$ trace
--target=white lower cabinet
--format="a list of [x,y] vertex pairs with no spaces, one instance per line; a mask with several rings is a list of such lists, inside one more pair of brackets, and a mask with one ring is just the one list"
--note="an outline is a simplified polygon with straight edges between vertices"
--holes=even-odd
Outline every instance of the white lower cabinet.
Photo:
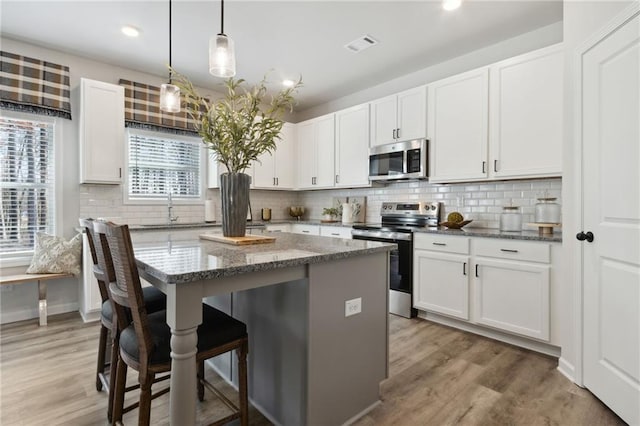
[[551,244],[544,242],[489,238],[476,238],[423,234],[417,233],[414,240],[414,307],[424,311],[455,318],[478,326],[487,327],[553,344],[551,318],[553,271]]
[[287,223],[283,223],[285,224],[269,224],[265,226],[266,231],[269,232],[291,232],[291,225]]
[[469,320],[469,239],[436,235],[416,234],[414,241],[414,307],[420,309],[442,314],[465,320]]

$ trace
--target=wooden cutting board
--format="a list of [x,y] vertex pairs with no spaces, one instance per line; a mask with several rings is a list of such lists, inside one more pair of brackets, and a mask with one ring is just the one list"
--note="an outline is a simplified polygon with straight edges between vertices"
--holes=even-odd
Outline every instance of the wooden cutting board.
[[270,243],[275,242],[276,238],[275,237],[258,235],[248,235],[241,237],[226,237],[220,234],[200,234],[199,238],[228,244],[237,245],[244,245],[257,244]]

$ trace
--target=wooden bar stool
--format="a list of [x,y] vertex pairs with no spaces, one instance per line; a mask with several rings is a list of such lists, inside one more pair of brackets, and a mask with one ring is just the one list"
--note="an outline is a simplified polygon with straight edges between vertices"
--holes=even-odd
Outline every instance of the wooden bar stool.
[[[116,280],[109,285],[111,300],[113,301],[120,334],[120,347],[115,389],[113,423],[121,421],[124,410],[124,394],[125,382],[128,366],[139,372],[140,394],[139,402],[129,409],[139,405],[139,425],[148,425],[150,421],[151,400],[167,391],[168,389],[152,394],[151,387],[157,374],[170,371],[171,366],[170,347],[171,331],[166,322],[166,311],[148,312],[143,304],[142,289],[127,224],[120,226],[110,223],[95,222],[93,228],[101,240],[105,236],[111,254]],[[248,425],[247,367],[248,337],[245,324],[220,311],[202,303],[203,321],[197,330],[198,336],[196,361],[198,374],[198,398],[203,401],[205,387],[213,391],[216,395],[221,396],[213,387],[204,380],[204,360],[235,349],[238,358],[239,392],[239,408],[225,397],[222,401],[231,408],[233,413],[213,423],[220,424],[239,418],[242,426]],[[125,314],[126,309],[130,310],[132,317],[132,323],[120,320]]]

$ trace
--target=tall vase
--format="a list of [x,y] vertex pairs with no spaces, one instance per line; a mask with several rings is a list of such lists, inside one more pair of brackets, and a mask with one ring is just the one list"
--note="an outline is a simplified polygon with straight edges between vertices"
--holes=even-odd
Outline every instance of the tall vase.
[[242,173],[224,173],[220,175],[220,187],[222,214],[222,223],[223,235],[227,237],[241,237],[245,235],[246,229],[247,216],[249,205],[249,194],[251,179],[249,175]]

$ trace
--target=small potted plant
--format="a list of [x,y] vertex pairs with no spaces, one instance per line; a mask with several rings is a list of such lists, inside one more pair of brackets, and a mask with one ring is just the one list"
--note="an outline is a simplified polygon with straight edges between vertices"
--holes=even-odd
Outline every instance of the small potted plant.
[[326,222],[333,222],[337,221],[337,218],[340,214],[340,210],[336,207],[332,207],[328,208],[323,208],[323,221]]

